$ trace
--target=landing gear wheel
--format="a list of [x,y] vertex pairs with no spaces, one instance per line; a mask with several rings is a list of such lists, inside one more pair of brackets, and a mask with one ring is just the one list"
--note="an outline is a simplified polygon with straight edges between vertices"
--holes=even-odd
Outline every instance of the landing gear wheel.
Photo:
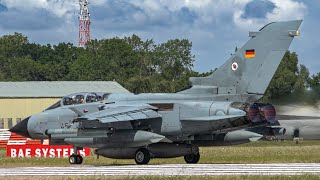
[[184,156],[184,159],[186,163],[191,164],[195,164],[199,162],[200,158],[200,153],[195,153],[197,154],[192,154]]
[[73,154],[69,157],[69,163],[72,164],[77,164],[77,156]]
[[82,164],[83,160],[83,157],[81,155],[77,155],[76,158],[76,164]]
[[143,164],[148,164],[151,158],[150,153],[147,149],[143,148],[139,149],[138,149],[135,154],[135,160],[136,164],[142,165]]
[[72,164],[82,164],[83,160],[83,157],[81,155],[77,155],[73,154],[69,157],[69,163]]

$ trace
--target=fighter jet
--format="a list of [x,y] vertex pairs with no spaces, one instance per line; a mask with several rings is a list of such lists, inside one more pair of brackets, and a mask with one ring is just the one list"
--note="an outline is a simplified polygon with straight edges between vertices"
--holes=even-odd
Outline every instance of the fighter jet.
[[[50,139],[51,143],[60,144],[66,143],[74,146],[75,151],[84,147],[96,148],[95,153],[102,156],[121,159],[134,159],[137,164],[148,164],[151,158],[161,158],[184,157],[186,163],[196,163],[200,160],[199,146],[209,146],[231,142],[241,142],[259,139],[261,135],[241,129],[263,125],[274,121],[276,114],[275,108],[270,104],[256,103],[264,94],[281,60],[288,49],[294,37],[299,35],[299,28],[302,20],[281,22],[273,22],[264,26],[258,31],[249,33],[249,40],[230,57],[221,67],[217,69],[208,77],[196,77],[190,78],[193,87],[176,93],[112,94],[77,94],[67,97],[41,113],[33,115],[25,119],[11,129],[9,131],[36,139]],[[68,158],[71,164],[81,164],[84,159],[76,152]]]
[[297,143],[301,140],[319,140],[320,138],[320,134],[319,130],[320,126],[320,117],[310,116],[285,116],[283,115],[276,117],[280,119],[269,125],[251,128],[247,129],[247,131],[258,133],[262,135],[268,140],[292,140],[296,142]]

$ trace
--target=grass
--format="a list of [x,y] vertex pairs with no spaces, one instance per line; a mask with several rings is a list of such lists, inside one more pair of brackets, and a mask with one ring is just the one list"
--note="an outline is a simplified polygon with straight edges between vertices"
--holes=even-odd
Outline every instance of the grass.
[[129,179],[136,180],[140,179],[145,180],[163,180],[167,179],[172,180],[190,180],[194,179],[209,180],[218,180],[222,179],[231,180],[262,180],[266,179],[270,180],[277,180],[288,179],[292,180],[301,179],[306,179],[311,180],[315,179],[319,180],[319,178],[320,176],[314,175],[303,175],[299,176],[191,176],[187,177],[183,176],[174,176],[170,177],[166,176],[163,177],[159,176],[153,176],[155,177],[149,176],[143,177],[139,177],[127,178]]
[[[265,176],[261,175],[261,176],[257,175],[243,176],[94,176],[76,177],[54,176],[37,176],[37,179],[49,179],[70,180],[76,179],[79,180],[106,180],[120,180],[124,179],[129,180],[191,180],[195,179],[208,180],[218,180],[222,179],[229,180],[266,180],[264,179],[271,180],[298,180],[302,179],[315,180],[319,180],[320,176],[318,175],[313,175],[305,174],[307,175],[277,176]],[[34,179],[34,177],[29,177],[31,178],[26,177],[17,176],[13,177],[4,177],[4,179]]]
[[[256,142],[233,146],[211,147],[200,147],[201,157],[200,163],[276,163],[315,163],[320,162],[320,155],[319,151],[320,147],[320,141],[306,141],[296,144],[291,141],[277,142],[262,141]],[[68,160],[65,158],[14,158],[6,158],[6,151],[3,149],[0,150],[0,167],[34,166],[40,166],[44,165],[49,166],[69,166]],[[118,160],[101,157],[97,160],[95,156],[85,157],[83,165],[98,165],[135,164],[134,160]],[[149,164],[183,164],[185,163],[182,157],[178,158],[164,159],[152,159]]]
[[[119,177],[119,179],[139,180],[191,180],[195,179],[208,180],[218,180],[222,179],[229,180],[266,180],[264,179],[273,180],[282,180],[287,179],[294,180],[298,179],[319,180],[320,176],[316,175],[301,175],[297,176],[143,176],[131,177],[133,176],[127,177]],[[110,177],[92,177],[92,179],[110,179]],[[90,177],[86,177],[85,179],[91,179]]]

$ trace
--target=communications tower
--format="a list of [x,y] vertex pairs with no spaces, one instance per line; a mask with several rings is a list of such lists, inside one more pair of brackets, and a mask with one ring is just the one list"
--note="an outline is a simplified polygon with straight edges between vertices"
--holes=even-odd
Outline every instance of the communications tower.
[[89,40],[90,42],[90,21],[89,4],[89,0],[79,0],[80,9],[79,20],[79,45],[80,47],[84,47]]

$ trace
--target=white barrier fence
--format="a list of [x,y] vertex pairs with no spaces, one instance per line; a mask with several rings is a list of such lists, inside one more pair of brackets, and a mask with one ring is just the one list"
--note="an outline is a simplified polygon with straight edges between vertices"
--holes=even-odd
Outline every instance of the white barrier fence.
[[6,129],[0,129],[0,148],[6,148],[7,145],[31,145],[35,144],[36,145],[41,144],[41,141],[39,140],[35,140],[28,138],[26,138],[17,134],[13,133],[12,133]]

